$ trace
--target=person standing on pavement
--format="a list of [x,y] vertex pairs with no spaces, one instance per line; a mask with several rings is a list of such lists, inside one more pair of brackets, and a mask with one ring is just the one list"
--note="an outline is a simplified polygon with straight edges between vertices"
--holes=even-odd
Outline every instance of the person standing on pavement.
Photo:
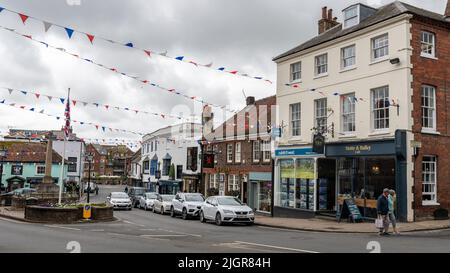
[[392,224],[393,229],[394,233],[398,235],[399,233],[396,226],[395,206],[396,200],[396,193],[394,190],[390,190],[389,193],[388,199],[389,205],[389,220]]
[[126,193],[128,193],[128,187],[126,185],[125,192]]
[[98,184],[97,186],[96,184],[95,193],[96,191],[96,196],[98,196],[99,190]]
[[384,189],[382,195],[378,198],[377,203],[377,209],[378,217],[382,219],[383,221],[383,228],[380,228],[379,236],[380,235],[389,235],[388,230],[389,232],[389,202],[388,198],[389,194],[389,189]]

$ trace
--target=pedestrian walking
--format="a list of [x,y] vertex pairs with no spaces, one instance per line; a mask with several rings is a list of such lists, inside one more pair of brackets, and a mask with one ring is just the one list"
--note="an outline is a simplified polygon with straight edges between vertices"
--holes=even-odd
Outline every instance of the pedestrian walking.
[[388,218],[389,220],[392,225],[394,233],[398,235],[399,234],[400,234],[397,229],[397,225],[395,213],[396,196],[396,192],[394,190],[390,190],[389,193],[388,199],[389,205],[389,209]]
[[378,219],[381,219],[383,223],[382,227],[379,227],[380,231],[379,230],[379,235],[383,236],[387,235],[391,235],[388,233],[389,229],[389,202],[388,198],[389,194],[389,189],[384,189],[382,195],[378,198],[377,203],[377,207]]
[[126,185],[125,192],[126,193],[128,193],[128,187]]
[[96,185],[95,191],[96,195],[97,197],[99,193],[99,187]]

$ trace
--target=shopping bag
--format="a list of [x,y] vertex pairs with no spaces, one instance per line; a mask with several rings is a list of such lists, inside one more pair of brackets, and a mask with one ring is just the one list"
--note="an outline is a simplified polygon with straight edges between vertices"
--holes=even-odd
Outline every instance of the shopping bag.
[[384,222],[382,218],[380,217],[378,217],[375,221],[375,226],[377,229],[381,229],[384,228]]

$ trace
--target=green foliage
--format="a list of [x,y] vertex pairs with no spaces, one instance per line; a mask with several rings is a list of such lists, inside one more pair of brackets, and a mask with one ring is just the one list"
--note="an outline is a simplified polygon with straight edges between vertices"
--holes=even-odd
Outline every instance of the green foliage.
[[175,179],[175,166],[173,163],[170,167],[168,176],[169,176],[170,179],[173,180]]

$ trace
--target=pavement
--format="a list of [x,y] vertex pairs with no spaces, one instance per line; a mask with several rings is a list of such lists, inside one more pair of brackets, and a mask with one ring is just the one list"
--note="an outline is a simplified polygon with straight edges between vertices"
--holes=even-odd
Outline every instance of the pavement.
[[[73,251],[77,251],[85,253],[344,253],[368,253],[374,250],[386,253],[408,252],[413,253],[446,253],[450,251],[450,230],[422,231],[404,233],[398,236],[381,237],[374,233],[346,233],[306,231],[257,225],[253,226],[235,225],[217,226],[213,223],[201,223],[198,219],[184,220],[137,209],[130,211],[115,211],[117,221],[106,223],[96,223],[65,225],[50,225],[20,222],[10,219],[0,218],[0,253],[67,253]],[[93,202],[102,202],[109,192],[121,190],[111,187],[101,189],[100,195],[94,198]],[[330,227],[341,225],[336,223],[328,222]]]

